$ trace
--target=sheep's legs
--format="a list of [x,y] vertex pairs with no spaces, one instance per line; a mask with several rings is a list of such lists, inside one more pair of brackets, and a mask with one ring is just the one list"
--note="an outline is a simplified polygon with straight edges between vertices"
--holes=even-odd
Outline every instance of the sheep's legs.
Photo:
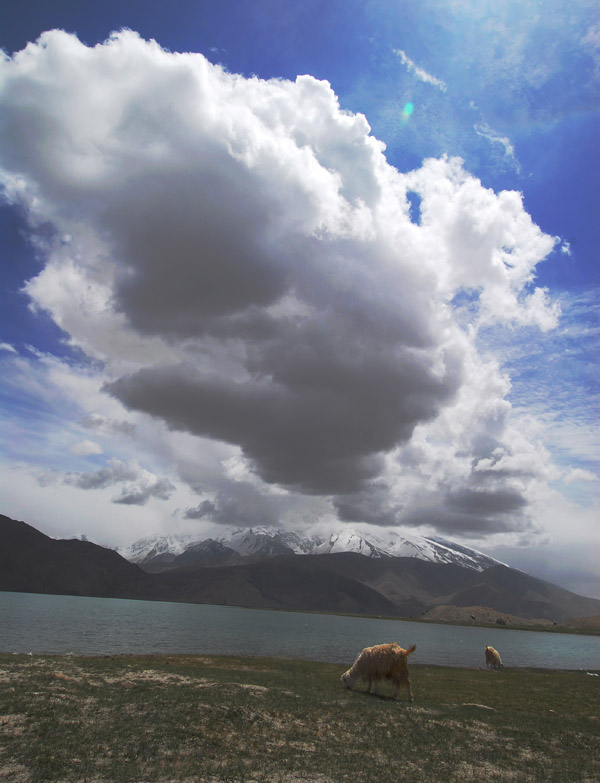
[[[405,683],[408,691],[409,703],[414,701],[413,693],[412,692],[410,679],[407,679]],[[397,701],[399,694],[400,686],[399,682],[396,686],[394,697]]]
[[378,693],[378,689],[379,683],[378,679],[368,678],[367,693],[372,693],[375,695],[379,694]]

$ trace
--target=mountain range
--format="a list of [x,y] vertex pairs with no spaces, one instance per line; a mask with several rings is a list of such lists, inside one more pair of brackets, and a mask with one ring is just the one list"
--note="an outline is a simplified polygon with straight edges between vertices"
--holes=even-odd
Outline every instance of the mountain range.
[[403,538],[392,533],[384,540],[366,539],[351,530],[308,539],[293,533],[265,528],[229,532],[223,539],[184,540],[174,537],[156,537],[135,543],[127,552],[129,559],[114,551],[85,540],[52,539],[29,525],[0,515],[0,590],[236,605],[258,608],[334,612],[397,617],[443,618],[440,608],[454,607],[470,611],[474,620],[478,610],[485,609],[487,617],[504,625],[504,617],[535,618],[553,622],[600,615],[600,600],[586,598],[511,568],[481,553],[438,539]]
[[238,562],[243,559],[290,555],[326,555],[338,553],[355,553],[371,558],[416,558],[429,562],[444,564],[454,564],[464,568],[482,571],[492,566],[504,564],[478,551],[438,538],[402,535],[391,530],[385,537],[372,535],[367,537],[349,527],[318,535],[307,536],[281,529],[257,527],[244,529],[234,529],[224,536],[198,540],[191,536],[161,535],[145,537],[120,552],[125,558],[140,565],[146,570],[155,571],[193,564],[213,565]]

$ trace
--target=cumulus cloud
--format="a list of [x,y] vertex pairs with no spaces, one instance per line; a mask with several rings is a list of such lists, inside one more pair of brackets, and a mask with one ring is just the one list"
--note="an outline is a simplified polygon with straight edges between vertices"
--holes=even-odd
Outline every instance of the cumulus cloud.
[[64,483],[82,490],[99,490],[123,483],[121,494],[113,499],[114,503],[125,505],[145,505],[151,497],[167,501],[175,490],[173,483],[168,478],[159,478],[153,474],[141,468],[135,460],[127,463],[115,458],[111,458],[106,466],[93,472],[83,473],[70,473],[65,476]]
[[[173,54],[127,30],[90,49],[65,32],[53,31],[0,65],[0,99],[6,120],[0,128],[0,167],[6,198],[25,207],[32,230],[44,225],[45,267],[25,288],[35,306],[48,311],[74,344],[103,363],[104,391],[129,410],[164,423],[168,429],[238,448],[257,481],[251,488],[213,481],[213,493],[185,512],[187,519],[210,517],[215,521],[272,520],[283,506],[261,500],[260,483],[307,496],[330,498],[341,518],[388,524],[447,518],[446,527],[471,525],[525,528],[532,486],[540,477],[540,450],[510,428],[509,383],[497,365],[478,354],[474,336],[482,322],[553,327],[559,310],[534,283],[535,268],[556,242],[532,223],[517,192],[494,193],[469,174],[458,159],[426,160],[418,170],[402,174],[389,165],[364,116],[343,111],[329,84],[304,75],[293,81],[248,79],[226,72],[198,54]],[[174,486],[164,479],[140,480],[139,469],[115,461],[93,474],[72,474],[69,483],[87,489],[132,481],[114,501],[130,505],[170,496]],[[126,430],[126,422],[90,415],[81,423],[90,430]],[[470,303],[468,323],[457,316],[456,298],[467,293]],[[409,194],[420,197],[420,225],[411,222]],[[418,77],[444,88],[405,57]],[[202,487],[202,475],[189,482]]]
[[127,481],[131,481],[137,478],[139,473],[139,467],[135,464],[126,464],[114,458],[109,461],[107,466],[96,471],[87,473],[74,473],[70,474],[65,477],[65,482],[80,489],[88,490],[97,489],[102,489],[119,482]]
[[118,433],[128,435],[133,435],[136,429],[135,425],[129,422],[116,420],[108,418],[97,413],[91,413],[83,417],[80,422],[81,426],[87,429],[102,433]]
[[192,520],[205,520],[218,524],[240,526],[274,526],[280,523],[280,515],[283,505],[271,496],[262,493],[252,484],[248,482],[234,482],[220,481],[212,499],[205,498],[195,507],[185,509],[184,518]]
[[163,478],[155,481],[137,486],[123,488],[121,495],[113,499],[114,503],[125,505],[145,505],[150,498],[156,498],[162,500],[168,500],[176,489],[175,486],[169,479]]
[[70,450],[72,454],[79,456],[85,456],[98,455],[103,453],[102,447],[94,441],[84,440],[73,445]]
[[594,472],[580,468],[571,468],[565,475],[564,479],[567,483],[571,483],[580,481],[589,482],[595,482],[599,480],[599,477]]

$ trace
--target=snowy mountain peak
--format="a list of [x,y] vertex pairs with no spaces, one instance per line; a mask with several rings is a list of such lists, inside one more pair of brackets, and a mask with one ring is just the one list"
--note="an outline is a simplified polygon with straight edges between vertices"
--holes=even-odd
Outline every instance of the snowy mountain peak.
[[373,558],[400,557],[413,557],[430,562],[451,564],[470,569],[482,571],[492,566],[504,564],[476,550],[439,538],[400,534],[394,531],[378,536],[370,534],[366,536],[349,527],[342,528],[327,534],[309,537],[290,531],[264,527],[235,529],[226,535],[213,539],[199,539],[193,536],[161,535],[147,537],[136,542],[120,554],[138,564],[148,563],[156,558],[166,562],[182,556],[189,562],[197,553],[205,555],[217,547],[223,552],[228,551],[240,557],[269,557],[279,555],[317,555],[350,552]]
[[264,556],[282,554],[290,554],[293,550],[284,542],[284,531],[259,527],[257,528],[235,530],[231,536],[216,539],[221,543],[243,556]]
[[120,554],[127,559],[133,562],[142,563],[161,555],[171,555],[175,557],[181,554],[191,545],[198,543],[198,539],[192,535],[185,535],[167,534],[165,535],[157,535],[145,537],[135,542],[127,548],[119,550]]
[[313,554],[326,554],[340,552],[353,552],[364,555],[368,557],[388,557],[393,556],[390,552],[383,548],[375,538],[369,541],[352,529],[345,529],[331,534],[328,539],[316,545],[312,551]]

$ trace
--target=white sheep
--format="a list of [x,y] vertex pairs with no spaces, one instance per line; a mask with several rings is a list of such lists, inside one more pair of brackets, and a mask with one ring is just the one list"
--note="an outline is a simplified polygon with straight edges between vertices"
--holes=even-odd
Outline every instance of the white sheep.
[[405,650],[396,643],[390,643],[364,648],[352,666],[340,678],[347,688],[352,689],[356,681],[361,677],[368,682],[367,692],[371,693],[371,688],[374,682],[374,693],[377,694],[379,681],[383,679],[390,679],[395,685],[394,698],[398,698],[399,689],[401,684],[407,687],[410,702],[414,701],[413,697],[408,669],[408,656],[414,652],[416,644]]
[[490,646],[486,646],[485,653],[486,667],[494,669],[504,668],[500,655],[497,650]]

